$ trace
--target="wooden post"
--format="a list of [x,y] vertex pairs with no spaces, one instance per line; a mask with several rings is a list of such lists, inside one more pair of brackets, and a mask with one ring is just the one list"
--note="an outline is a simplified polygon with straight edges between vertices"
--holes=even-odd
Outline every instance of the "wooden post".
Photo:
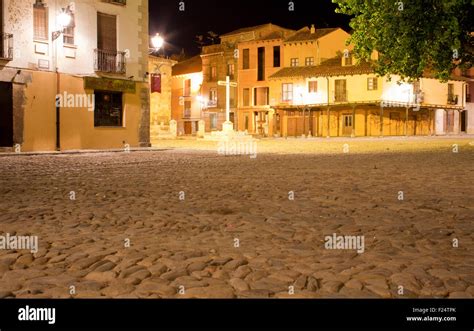
[[380,110],[380,136],[383,137],[383,113],[384,111],[383,106],[381,103]]
[[366,137],[368,134],[368,126],[367,128],[368,122],[368,111],[366,108],[365,113],[365,126],[364,131]]
[[355,137],[355,105],[353,105],[352,108],[352,130],[351,137]]
[[327,110],[327,138],[331,137],[330,136],[330,108],[328,105]]
[[409,108],[407,105],[406,109],[405,124],[405,136],[408,136],[408,122],[409,114],[408,116],[409,112]]

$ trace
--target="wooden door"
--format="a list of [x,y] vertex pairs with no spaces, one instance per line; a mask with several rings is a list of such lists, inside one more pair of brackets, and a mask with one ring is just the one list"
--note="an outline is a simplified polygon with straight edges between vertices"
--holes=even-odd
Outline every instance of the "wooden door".
[[184,122],[184,130],[186,135],[191,135],[192,133],[192,123],[191,121],[188,121]]
[[116,72],[117,66],[117,20],[116,16],[102,13],[98,12],[97,15],[97,47],[99,51],[98,58],[98,66],[101,71],[112,72]]
[[396,112],[391,112],[390,115],[390,135],[394,136],[399,135],[401,134],[400,125],[400,113]]
[[4,30],[3,27],[3,0],[0,0],[0,57],[4,57],[4,43],[3,34]]
[[292,137],[296,137],[297,135],[297,119],[294,117],[287,117],[287,136]]
[[12,84],[10,83],[0,82],[0,147],[13,147],[13,101]]
[[342,119],[342,135],[346,136],[350,136],[352,133],[353,120],[353,116],[349,114],[343,114]]

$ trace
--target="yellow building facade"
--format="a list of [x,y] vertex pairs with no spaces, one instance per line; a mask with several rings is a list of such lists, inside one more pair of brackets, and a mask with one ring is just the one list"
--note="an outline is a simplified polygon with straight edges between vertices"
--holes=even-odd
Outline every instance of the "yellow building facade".
[[399,84],[400,77],[392,76],[390,81],[387,77],[378,77],[369,63],[357,63],[349,52],[349,56],[343,54],[324,61],[317,66],[286,67],[271,76],[272,87],[271,99],[275,101],[271,106],[275,113],[276,120],[272,123],[276,134],[285,137],[311,136],[326,137],[349,136],[378,136],[423,135],[459,133],[458,119],[464,105],[462,96],[465,85],[464,80],[454,78],[445,83],[429,78],[422,78],[418,83],[412,84],[405,83]]
[[[149,85],[147,80],[148,46],[148,0],[127,1],[93,1],[79,0],[72,3],[68,1],[23,1],[1,0],[4,41],[0,50],[0,93],[1,111],[0,147],[7,150],[26,151],[42,151],[115,148],[149,146],[150,119],[149,114]],[[72,19],[67,27],[58,26],[56,18],[62,12],[66,12]]]

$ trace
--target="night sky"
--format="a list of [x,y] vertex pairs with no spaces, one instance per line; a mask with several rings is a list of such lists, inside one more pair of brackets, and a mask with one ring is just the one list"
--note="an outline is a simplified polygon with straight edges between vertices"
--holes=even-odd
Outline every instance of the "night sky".
[[340,27],[349,32],[349,16],[334,13],[336,6],[329,0],[292,0],[295,4],[295,11],[291,12],[288,9],[289,0],[185,0],[185,12],[179,11],[179,0],[150,0],[150,34],[153,35],[158,32],[166,39],[165,47],[167,55],[180,52],[183,47],[187,55],[194,55],[200,52],[194,36],[212,31],[220,35],[244,27],[270,23],[276,24],[286,28],[297,29],[315,24],[316,28],[331,27]]

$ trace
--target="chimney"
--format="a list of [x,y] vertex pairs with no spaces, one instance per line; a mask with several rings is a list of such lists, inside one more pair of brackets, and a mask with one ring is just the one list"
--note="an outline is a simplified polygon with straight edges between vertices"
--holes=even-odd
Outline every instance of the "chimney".
[[316,32],[315,26],[313,23],[311,26],[310,33],[313,34]]

